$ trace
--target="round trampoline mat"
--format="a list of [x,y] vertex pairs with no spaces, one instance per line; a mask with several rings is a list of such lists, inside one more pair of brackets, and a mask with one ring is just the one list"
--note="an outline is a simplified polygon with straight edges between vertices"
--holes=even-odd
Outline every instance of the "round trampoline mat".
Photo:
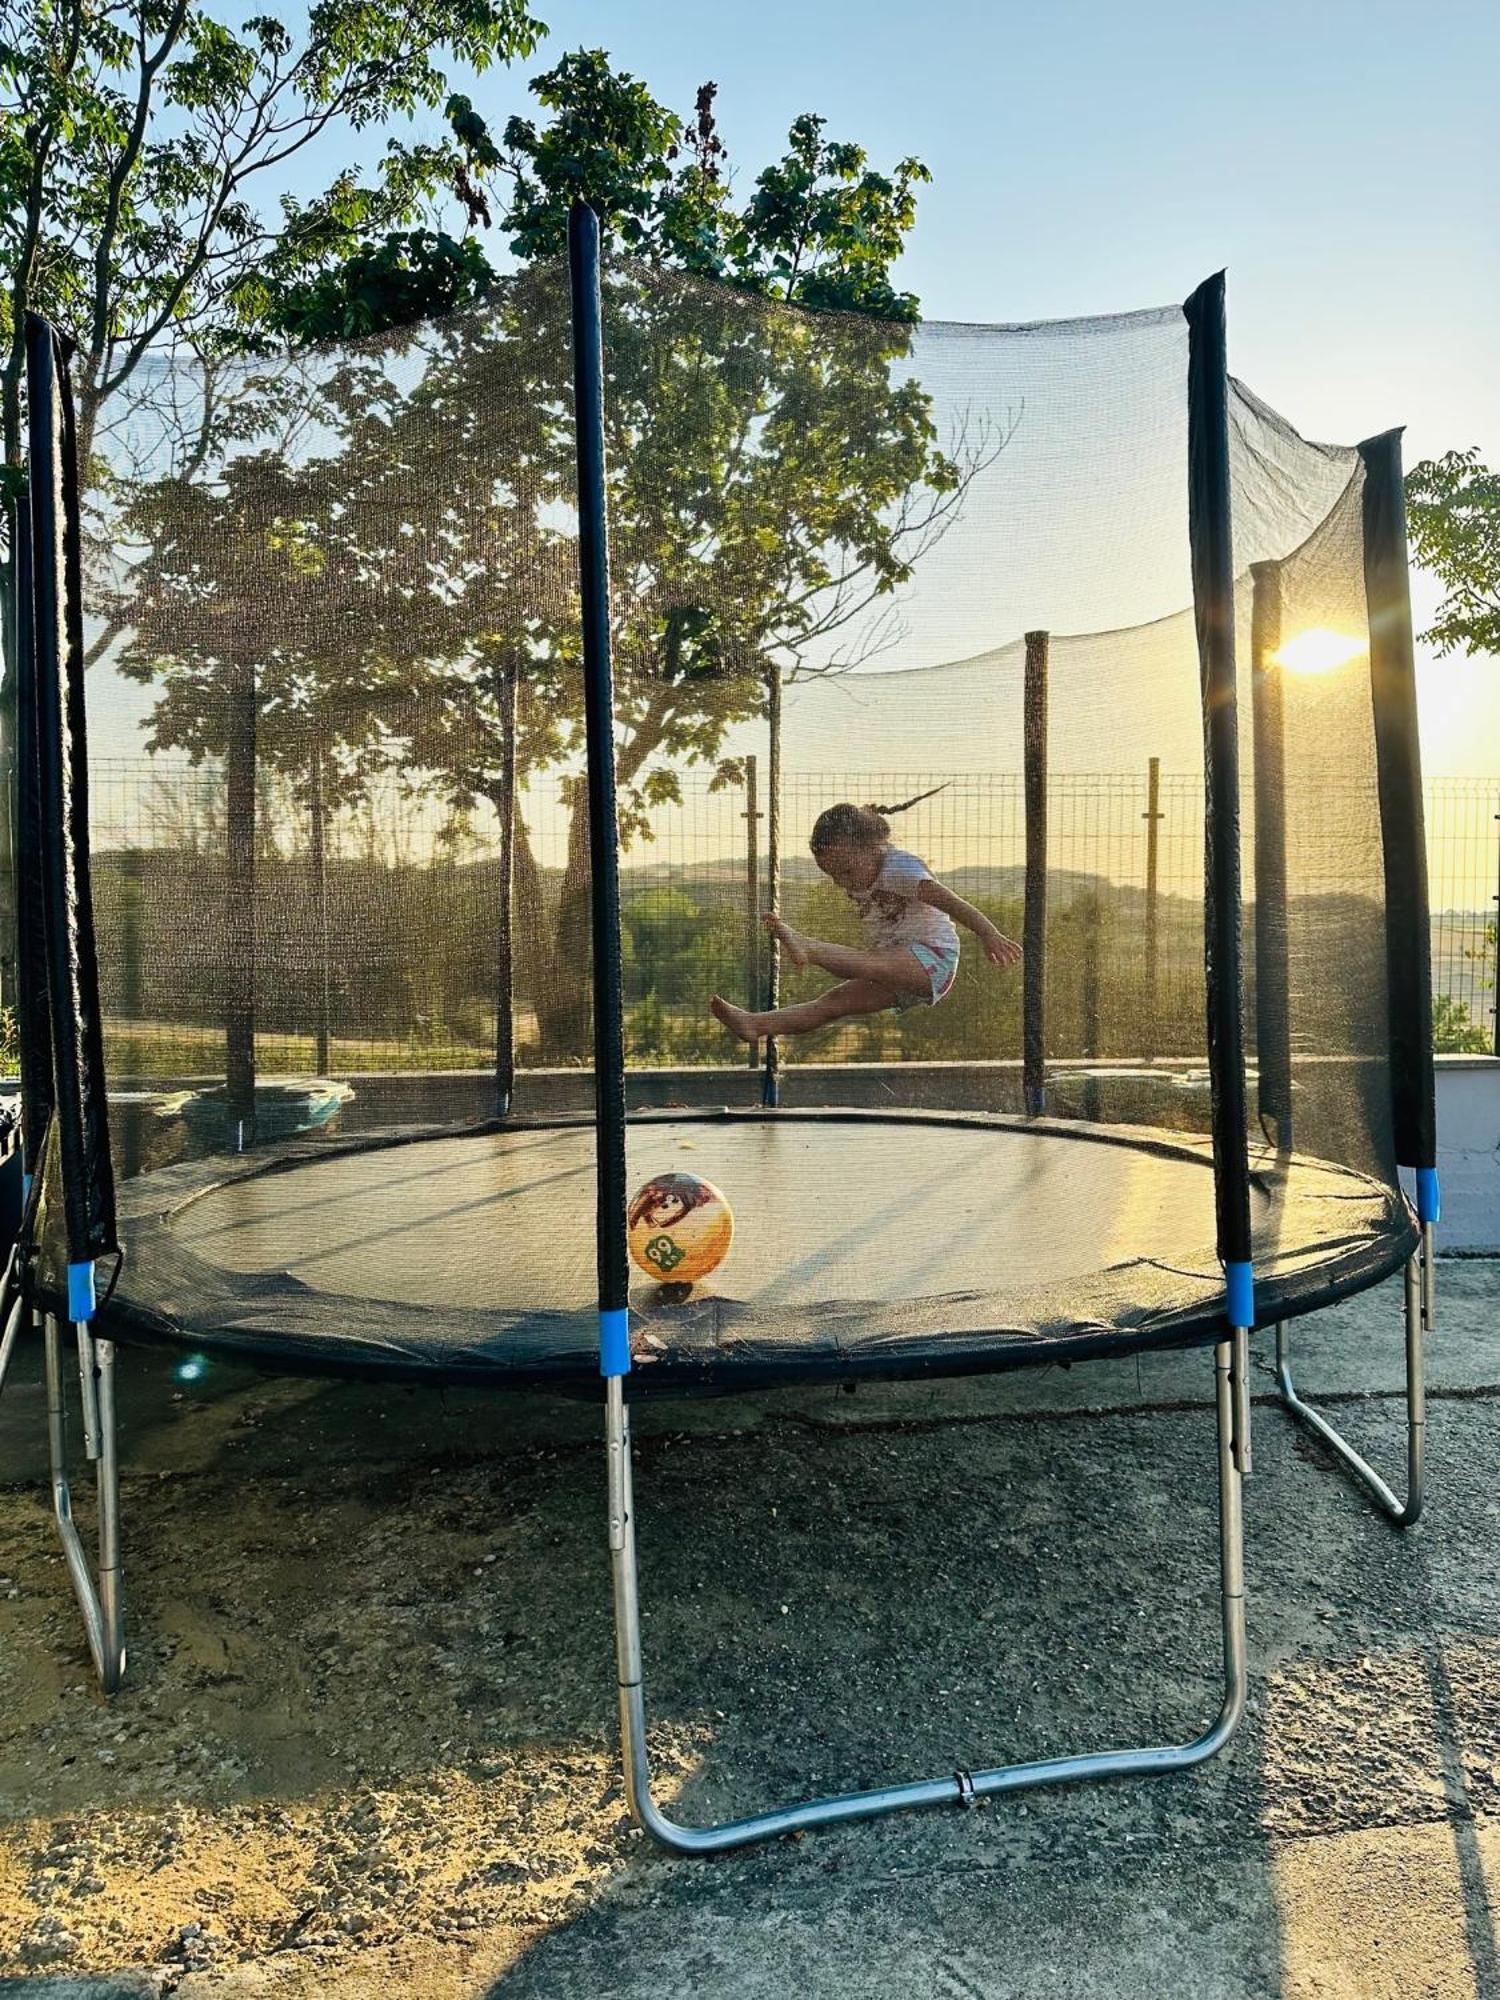
[[[635,1358],[712,1374],[926,1373],[1213,1337],[1221,1330],[1222,1277],[1215,1253],[1213,1176],[1208,1145],[1174,1135],[973,1116],[780,1112],[641,1118],[629,1128],[630,1186],[677,1168],[714,1181],[735,1208],[735,1240],[725,1263],[685,1299],[637,1274],[632,1296]],[[591,1370],[595,1355],[595,1143],[592,1123],[524,1125],[396,1143],[311,1147],[267,1159],[200,1161],[127,1184],[125,1322],[159,1335],[241,1347],[270,1360],[329,1368],[551,1377]],[[1254,1180],[1257,1279],[1278,1312],[1301,1310],[1398,1265],[1405,1246],[1405,1212],[1392,1192],[1344,1168],[1297,1158],[1269,1162]]]

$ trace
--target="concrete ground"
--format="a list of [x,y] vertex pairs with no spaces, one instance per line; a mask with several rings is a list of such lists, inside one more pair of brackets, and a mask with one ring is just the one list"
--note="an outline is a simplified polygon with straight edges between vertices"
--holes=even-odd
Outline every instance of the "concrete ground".
[[[1229,1753],[1193,1774],[895,1817],[701,1864],[666,1859],[628,1826],[617,1785],[598,1411],[588,1406],[265,1381],[218,1371],[184,1384],[161,1356],[121,1356],[130,1681],[109,1706],[93,1692],[46,1506],[34,1356],[0,1403],[0,1960],[0,1994],[349,2000],[366,1995],[902,2000],[1235,2000],[1500,1996],[1500,1575],[1493,1557],[1500,1506],[1500,1263],[1447,1262],[1430,1360],[1430,1514],[1404,1537],[1380,1522],[1266,1399],[1258,1405],[1247,1507],[1251,1713]],[[663,1796],[687,1819],[739,1811],[792,1795],[1039,1754],[1195,1734],[1214,1706],[1218,1656],[1210,1356],[1192,1354],[980,1382],[640,1408],[638,1486],[653,1734]],[[1403,1451],[1399,1290],[1389,1287],[1297,1329],[1305,1389],[1336,1400],[1346,1429],[1395,1471]]]

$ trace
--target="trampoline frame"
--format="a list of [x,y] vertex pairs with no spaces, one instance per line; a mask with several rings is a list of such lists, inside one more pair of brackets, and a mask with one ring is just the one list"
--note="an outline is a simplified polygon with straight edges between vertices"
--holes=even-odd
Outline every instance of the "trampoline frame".
[[1169,1774],[1191,1768],[1215,1754],[1229,1741],[1243,1716],[1247,1687],[1244,1604],[1242,1480],[1249,1470],[1248,1335],[1241,1329],[1214,1348],[1219,1524],[1220,1598],[1223,1656],[1223,1697],[1216,1717],[1199,1736],[1182,1744],[1080,1753],[951,1774],[856,1792],[818,1797],[707,1827],[683,1825],[663,1812],[652,1793],[640,1617],[629,1418],[621,1376],[607,1380],[606,1399],[610,1547],[615,1615],[620,1724],[627,1798],[637,1822],[662,1845],[684,1857],[728,1852],[778,1836],[880,1816],[893,1811],[946,1804],[966,1806],[999,1794],[1102,1778]]
[[1276,1377],[1281,1405],[1299,1425],[1322,1442],[1342,1468],[1392,1524],[1403,1529],[1419,1521],[1425,1502],[1425,1382],[1423,1340],[1436,1326],[1435,1250],[1432,1224],[1422,1224],[1419,1251],[1407,1261],[1404,1270],[1405,1388],[1407,1417],[1406,1496],[1404,1500],[1320,1411],[1299,1395],[1292,1376],[1287,1321],[1278,1321],[1275,1327]]
[[[1177,1745],[1078,1753],[820,1798],[708,1827],[686,1826],[663,1812],[654,1798],[649,1754],[629,1412],[619,1375],[606,1381],[608,1532],[615,1616],[619,1714],[626,1792],[632,1814],[663,1846],[688,1857],[727,1852],[776,1836],[878,1816],[893,1810],[949,1804],[971,1806],[984,1796],[1099,1778],[1162,1775],[1191,1768],[1224,1748],[1242,1718],[1246,1689],[1242,1483],[1252,1470],[1248,1334],[1240,1333],[1214,1347],[1223,1697],[1217,1716],[1198,1737]],[[95,1671],[105,1695],[117,1693],[125,1674],[119,1468],[114,1389],[115,1342],[93,1337],[87,1324],[75,1323],[86,1457],[95,1463],[98,1542],[96,1577],[73,1516],[68,1464],[65,1378],[60,1322],[51,1314],[43,1316],[52,1508]],[[1404,1503],[1329,1422],[1295,1393],[1288,1369],[1285,1322],[1276,1326],[1278,1382],[1288,1412],[1325,1444],[1395,1527],[1413,1526],[1422,1511],[1425,1413],[1421,1338],[1430,1329],[1432,1231],[1427,1229],[1421,1253],[1407,1260],[1404,1277],[1408,1429],[1408,1498]],[[29,1308],[16,1288],[0,1339],[0,1388]],[[8,1291],[17,1264],[14,1252],[5,1276]]]
[[[650,1770],[629,1409],[629,1270],[626,1244],[625,1065],[611,667],[599,219],[580,201],[569,224],[578,487],[579,546],[592,876],[600,1342],[619,1713],[627,1797],[640,1825],[680,1855],[713,1854],[804,1829],[1061,1783],[1182,1771],[1217,1753],[1237,1729],[1246,1701],[1242,1481],[1251,1472],[1249,1343],[1256,1316],[1250,1258],[1248,1135],[1241,980],[1238,778],[1226,349],[1222,273],[1189,299],[1189,515],[1208,776],[1206,902],[1217,1244],[1225,1275],[1224,1334],[1213,1343],[1223,1695],[1209,1727],[1186,1743],[1071,1754],[805,1800],[712,1826],[682,1826],[656,1805]],[[52,1506],[96,1670],[106,1694],[118,1687],[125,1667],[114,1341],[95,1332],[94,1261],[115,1247],[87,851],[86,782],[82,768],[81,594],[62,554],[77,501],[62,350],[45,321],[27,322],[37,626],[34,671],[43,800],[34,834],[46,863],[46,994],[22,994],[32,1012],[31,1059],[54,1066],[33,1112],[28,1161],[40,1184],[40,1147],[55,1121],[69,1257],[67,1313],[43,1309]],[[1437,1213],[1420,788],[1397,436],[1366,444],[1366,566],[1386,882],[1397,1159],[1418,1168],[1419,1253],[1407,1260],[1405,1285],[1408,1494],[1403,1503],[1333,1426],[1295,1391],[1284,1324],[1277,1326],[1277,1388],[1291,1416],[1323,1441],[1388,1520],[1406,1527],[1422,1510],[1425,1418],[1421,1338],[1433,1323],[1432,1225]],[[68,1470],[64,1316],[76,1342],[86,1458],[97,1467],[98,1553],[93,1565],[74,1521]],[[35,1192],[0,1295],[0,1385],[40,1295],[32,1260]],[[777,875],[777,735],[772,734],[771,875]],[[1032,700],[1045,701],[1045,650],[1037,646]],[[765,1103],[776,1103],[776,1048],[767,1047]],[[1040,1052],[1035,985],[1027,1041]],[[1042,1078],[1028,1072],[1028,1098],[1039,1109]],[[775,711],[780,686],[773,672],[767,696]]]
[[[484,1155],[503,1140],[594,1133],[592,1113],[563,1111],[453,1127],[385,1128],[333,1140],[293,1141],[239,1155],[209,1155],[136,1176],[122,1190],[120,1232],[126,1263],[107,1306],[108,1331],[122,1344],[191,1346],[223,1360],[287,1374],[348,1375],[415,1382],[443,1379],[481,1388],[558,1388],[566,1393],[597,1382],[597,1331],[589,1325],[586,1353],[539,1355],[534,1366],[492,1363],[487,1342],[470,1354],[460,1343],[471,1308],[449,1308],[435,1295],[424,1302],[425,1345],[440,1339],[449,1347],[440,1368],[419,1362],[386,1339],[387,1319],[413,1310],[381,1291],[304,1284],[294,1264],[286,1275],[298,1305],[311,1291],[353,1338],[320,1345],[316,1331],[265,1335],[270,1269],[218,1265],[210,1244],[180,1238],[178,1225],[235,1188],[337,1172],[360,1161],[473,1143]],[[898,1381],[1001,1372],[1217,1343],[1221,1318],[1220,1293],[1170,1309],[1149,1326],[1082,1322],[1069,1331],[1023,1332],[1006,1318],[1003,1301],[986,1323],[871,1345],[817,1340],[818,1316],[860,1303],[831,1295],[784,1310],[805,1318],[807,1338],[752,1354],[755,1304],[710,1285],[670,1314],[721,1316],[725,1348],[689,1337],[630,1371],[648,1396],[780,1387],[794,1381]],[[768,1125],[825,1131],[831,1125],[878,1132],[894,1126],[983,1137],[1005,1147],[1035,1145],[1148,1157],[1211,1174],[1211,1160],[1201,1138],[1170,1130],[920,1107],[736,1107],[714,1102],[715,1072],[705,1072],[701,1103],[634,1110],[626,1126],[638,1147],[654,1132],[716,1134]],[[1256,1298],[1275,1318],[1289,1320],[1338,1303],[1401,1269],[1419,1238],[1401,1198],[1376,1179],[1330,1162],[1256,1149],[1251,1180],[1265,1199],[1282,1176],[1292,1191],[1329,1176],[1401,1216],[1401,1236],[1351,1242],[1311,1272],[1262,1263]],[[244,1278],[243,1323],[231,1298],[214,1308],[229,1314],[227,1334],[185,1302],[189,1292]],[[593,1320],[590,1309],[534,1304],[531,1314],[492,1298],[498,1329],[519,1330],[522,1318]],[[155,1310],[162,1239],[171,1239],[167,1284],[178,1300],[172,1316]],[[67,1312],[62,1285],[56,1277],[38,1284],[38,1307]],[[900,1293],[932,1319],[945,1301]],[[860,1307],[873,1316],[900,1309],[878,1299]],[[405,1171],[420,1181],[420,1159]],[[313,1198],[310,1179],[298,1199]],[[1041,1281],[1022,1272],[1028,1290]]]

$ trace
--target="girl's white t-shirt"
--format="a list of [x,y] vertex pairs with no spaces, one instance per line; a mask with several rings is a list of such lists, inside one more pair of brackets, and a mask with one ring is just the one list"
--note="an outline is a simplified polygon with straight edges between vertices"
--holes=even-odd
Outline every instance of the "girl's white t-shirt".
[[850,894],[877,950],[889,950],[919,943],[936,948],[958,950],[958,933],[948,915],[920,899],[921,884],[935,879],[923,861],[912,853],[889,847],[874,883],[868,891]]

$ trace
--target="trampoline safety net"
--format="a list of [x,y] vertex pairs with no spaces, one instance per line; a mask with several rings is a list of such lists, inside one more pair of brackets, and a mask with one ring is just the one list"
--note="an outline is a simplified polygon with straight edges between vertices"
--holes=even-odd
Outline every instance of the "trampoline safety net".
[[[636,1358],[671,1375],[978,1366],[1190,1337],[1221,1327],[1205,1030],[1204,721],[1189,539],[1189,328],[1181,306],[1042,326],[909,325],[817,314],[611,258],[602,277],[624,1000],[633,1175],[683,1167],[723,1186],[739,1223],[730,1260],[686,1302],[639,1280]],[[154,359],[80,437],[93,899],[125,1268],[115,1306],[124,1329],[304,1363],[558,1378],[593,1366],[594,1244],[590,899],[569,278],[565,264],[511,276],[480,309],[293,358]],[[1247,1061],[1256,1267],[1292,1311],[1393,1268],[1411,1246],[1393,1140],[1385,888],[1358,451],[1307,442],[1244,387],[1229,385]],[[946,990],[747,1042],[723,1022],[817,999],[838,976],[775,945],[765,922],[866,951],[874,920],[812,854],[813,825],[836,804],[899,806],[890,837],[960,901],[958,968]],[[987,925],[1027,947],[1022,966],[992,963]]]

